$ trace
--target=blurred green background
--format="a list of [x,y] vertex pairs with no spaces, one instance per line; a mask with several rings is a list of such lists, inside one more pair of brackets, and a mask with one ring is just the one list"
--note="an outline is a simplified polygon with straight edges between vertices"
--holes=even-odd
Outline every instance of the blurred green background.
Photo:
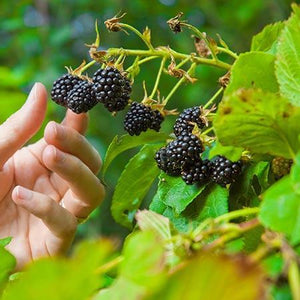
[[[7,117],[21,106],[34,82],[39,81],[45,84],[49,92],[54,80],[65,72],[64,66],[76,67],[84,60],[89,60],[88,49],[84,44],[90,44],[95,40],[94,23],[97,18],[99,23],[102,49],[112,47],[135,48],[145,47],[133,34],[127,35],[122,32],[108,33],[102,22],[120,12],[128,13],[123,21],[132,25],[141,30],[148,25],[152,31],[152,38],[154,46],[169,45],[175,50],[187,53],[194,51],[191,33],[186,30],[175,36],[168,28],[166,21],[181,11],[185,13],[183,19],[196,26],[214,38],[218,32],[235,52],[244,52],[249,49],[252,36],[261,30],[266,24],[288,18],[292,1],[280,0],[250,0],[246,1],[234,0],[114,0],[107,1],[83,0],[48,1],[44,0],[30,1],[0,0],[0,122],[4,121]],[[89,221],[78,229],[78,238],[89,236],[102,235],[122,237],[126,234],[126,230],[117,225],[112,219],[109,209],[113,188],[125,164],[134,152],[131,151],[122,155],[115,160],[108,171],[106,179],[107,187],[107,195],[102,207],[95,211]],[[176,108],[180,109],[205,102],[217,89],[217,79],[226,72],[215,68],[200,66],[197,70],[198,82],[180,89],[168,105],[169,109]],[[125,113],[119,113],[117,117],[113,117],[99,104],[90,113],[91,120],[87,136],[103,157],[110,142],[115,135],[124,133],[122,122]],[[143,96],[142,82],[145,81],[150,91],[155,78],[154,71],[158,67],[159,61],[151,61],[143,67],[135,82],[133,89],[132,100],[141,101]],[[59,121],[64,117],[65,110],[49,101],[48,113],[46,122],[51,119]],[[165,75],[159,88],[162,95],[166,95],[177,80]],[[171,117],[164,123],[163,130],[170,130],[175,117]],[[42,129],[37,138],[42,136]]]

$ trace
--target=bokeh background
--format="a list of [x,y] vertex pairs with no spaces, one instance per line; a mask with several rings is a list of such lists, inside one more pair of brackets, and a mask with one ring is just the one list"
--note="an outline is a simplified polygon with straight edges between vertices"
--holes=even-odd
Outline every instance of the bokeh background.
[[[28,1],[0,0],[0,123],[24,103],[26,95],[35,81],[44,82],[49,92],[54,80],[65,72],[64,66],[76,67],[84,60],[89,60],[88,49],[85,45],[93,42],[95,38],[94,23],[98,19],[101,38],[101,48],[117,47],[142,49],[145,45],[133,34],[127,35],[123,32],[109,33],[103,25],[104,21],[120,12],[128,13],[123,21],[132,25],[141,30],[147,26],[152,30],[152,41],[155,46],[170,45],[173,49],[186,53],[194,51],[191,33],[186,30],[177,35],[169,30],[166,21],[181,11],[185,13],[183,18],[214,38],[218,32],[231,48],[238,53],[249,50],[252,36],[261,30],[265,25],[289,17],[291,0],[250,0],[246,1],[234,0],[111,0],[107,1],[83,0],[48,1],[44,0]],[[134,151],[130,151],[118,157],[111,166],[106,176],[107,196],[102,206],[94,212],[89,221],[79,228],[77,239],[101,235],[120,237],[124,237],[126,230],[117,225],[112,219],[109,208],[114,187],[122,170]],[[217,81],[220,76],[224,75],[224,71],[209,67],[201,66],[197,70],[198,82],[193,85],[187,85],[178,91],[168,106],[169,109],[176,108],[180,110],[189,106],[203,103],[218,89]],[[113,117],[99,104],[90,113],[90,124],[87,137],[103,156],[110,142],[115,135],[124,133],[122,122],[125,113],[119,113],[117,117]],[[144,80],[150,91],[155,78],[154,68],[158,68],[159,61],[151,61],[143,67],[135,82],[133,89],[132,100],[141,101],[143,96],[142,83]],[[49,105],[46,123],[50,120],[60,121],[64,117],[65,110],[49,101]],[[159,87],[161,94],[165,96],[177,80],[165,75]],[[170,117],[164,124],[163,130],[169,131],[175,118]],[[146,201],[151,200],[151,193],[155,192],[154,186]],[[42,128],[36,138],[42,137]]]

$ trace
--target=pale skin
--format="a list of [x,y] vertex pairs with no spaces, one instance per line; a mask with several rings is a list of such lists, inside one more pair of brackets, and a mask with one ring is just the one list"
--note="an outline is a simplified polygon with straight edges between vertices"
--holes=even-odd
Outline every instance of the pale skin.
[[21,109],[13,115],[0,126],[0,239],[9,236],[13,238],[7,249],[17,258],[17,269],[21,268],[29,262],[43,256],[51,256],[63,253],[70,247],[78,224],[78,219],[86,218],[100,203],[104,196],[104,187],[96,176],[101,166],[100,156],[83,135],[87,127],[88,120],[86,114],[76,114],[68,110],[65,118],[61,124],[50,121],[45,128],[43,138],[34,144],[23,146],[36,133],[41,126],[45,117],[47,102],[47,94],[43,84],[37,83],[33,88],[26,102]]

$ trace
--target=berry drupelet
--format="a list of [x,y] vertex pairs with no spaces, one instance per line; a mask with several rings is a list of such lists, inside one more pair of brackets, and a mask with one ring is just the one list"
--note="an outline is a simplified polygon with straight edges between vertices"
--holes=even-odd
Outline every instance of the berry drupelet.
[[272,161],[271,165],[272,171],[275,176],[276,179],[279,179],[284,176],[290,173],[291,165],[292,167],[293,160],[284,158],[282,157],[275,157]]
[[211,175],[213,182],[214,182],[224,187],[228,184],[230,184],[236,181],[241,174],[242,170],[242,161],[240,160],[236,162],[233,162],[227,159],[223,156],[217,156],[212,162],[212,175]]
[[155,157],[155,159],[157,163],[158,168],[162,170],[167,174],[171,176],[179,176],[181,173],[181,168],[172,163],[167,154],[167,152],[166,147],[163,147],[157,151]]
[[185,109],[179,116],[176,121],[174,125],[174,133],[177,137],[178,136],[184,131],[189,131],[191,134],[195,126],[191,123],[195,123],[200,129],[204,127],[205,125],[204,121],[201,118],[201,112],[200,107],[196,106],[198,107],[193,107]]
[[130,107],[130,109],[127,113],[125,117],[124,124],[124,129],[131,135],[140,135],[140,133],[148,129],[152,129],[159,132],[161,124],[164,119],[161,113],[157,110],[152,110],[151,107],[145,105],[137,102],[133,102]]
[[87,81],[83,81],[74,86],[74,87],[68,95],[67,106],[70,109],[74,112],[78,114],[84,112],[86,112],[95,106],[97,103],[92,87],[92,83],[91,83]]
[[57,79],[53,84],[53,86],[51,92],[51,97],[53,101],[62,106],[67,106],[68,95],[75,85],[83,81],[82,80],[82,79],[71,74],[64,74],[64,75]]
[[175,174],[180,173],[177,175],[180,175],[182,168],[187,164],[192,165],[200,159],[200,155],[204,149],[202,144],[200,140],[194,135],[187,132],[183,132],[181,136],[177,137],[176,139],[172,141],[165,147],[158,151],[162,151],[159,156],[160,160],[156,159],[158,163],[158,167],[164,171],[169,170],[176,170]]
[[94,83],[93,88],[97,101],[103,103],[106,108],[111,112],[122,111],[128,104],[129,100],[131,91],[131,87],[129,79],[122,75],[118,69],[111,67],[106,67],[108,68],[96,70],[92,79]]
[[206,182],[210,178],[212,165],[210,161],[208,159],[202,160],[200,159],[191,164],[189,163],[188,163],[184,165],[181,173],[182,177],[186,184],[190,185],[196,183],[202,183]]

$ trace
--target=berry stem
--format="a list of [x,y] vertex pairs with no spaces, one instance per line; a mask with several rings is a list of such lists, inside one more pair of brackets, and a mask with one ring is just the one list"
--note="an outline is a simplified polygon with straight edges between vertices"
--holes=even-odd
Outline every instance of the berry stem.
[[220,52],[226,53],[227,54],[235,59],[239,58],[238,57],[238,55],[232,51],[226,48],[221,47],[217,47],[217,50]]
[[[160,56],[149,56],[143,59],[138,61],[137,65],[140,65],[144,63],[159,57]],[[134,64],[132,65],[125,70],[128,72],[129,72],[134,68]]]
[[210,51],[214,61],[219,61],[219,59],[217,57],[215,50],[213,46],[208,39],[205,34],[204,34],[199,30],[195,27],[194,26],[187,23],[185,23],[181,24],[185,26],[194,32],[198,37],[204,40],[206,44]]
[[[172,89],[164,100],[163,102],[165,106],[169,100],[181,85],[184,81],[185,83],[186,78],[184,75],[176,84]],[[187,72],[187,74],[188,74],[194,70],[196,66],[196,63],[193,63]]]
[[205,109],[209,107],[210,105],[214,103],[214,102],[223,91],[224,89],[222,86],[209,100],[203,107]]
[[233,219],[246,216],[255,214],[259,213],[259,208],[257,207],[252,207],[254,208],[248,207],[250,208],[245,208],[240,210],[236,210],[222,215],[214,219],[207,219],[200,224],[192,233],[192,237],[194,237],[194,238],[200,234],[205,228],[211,224],[215,224],[223,222],[227,222]]
[[210,127],[203,132],[202,131],[202,135],[206,135],[214,129],[213,127]]
[[114,259],[110,261],[96,269],[95,273],[98,274],[102,274],[107,272],[111,270],[121,263],[124,259],[124,257],[123,256],[119,256]]
[[162,57],[167,56],[168,58],[183,59],[190,57],[192,61],[198,65],[199,64],[209,65],[228,70],[231,68],[231,65],[226,63],[219,60],[203,58],[199,57],[191,57],[190,55],[186,54],[180,53],[172,49],[164,47],[159,47],[161,48],[150,50],[127,49],[113,48],[109,48],[107,51],[107,55],[110,56],[117,56],[121,54],[122,53],[127,56],[157,56]]
[[88,69],[89,68],[97,62],[94,60],[91,61],[83,67],[80,71],[82,73]]
[[126,28],[130,30],[136,34],[136,35],[142,39],[142,40],[150,50],[154,50],[153,46],[151,44],[145,37],[142,33],[132,26],[128,24],[124,23],[118,23],[118,25],[124,28]]
[[289,263],[288,274],[288,279],[291,290],[292,295],[294,300],[300,300],[300,277],[298,264],[296,260],[294,259]]
[[188,57],[180,62],[178,65],[176,65],[175,69],[179,69],[181,67],[186,63],[191,60],[191,56]]
[[150,99],[154,99],[152,98],[154,97],[158,87],[162,72],[167,58],[165,57],[164,56],[161,62],[160,66],[156,79],[155,84],[151,93],[149,97]]

